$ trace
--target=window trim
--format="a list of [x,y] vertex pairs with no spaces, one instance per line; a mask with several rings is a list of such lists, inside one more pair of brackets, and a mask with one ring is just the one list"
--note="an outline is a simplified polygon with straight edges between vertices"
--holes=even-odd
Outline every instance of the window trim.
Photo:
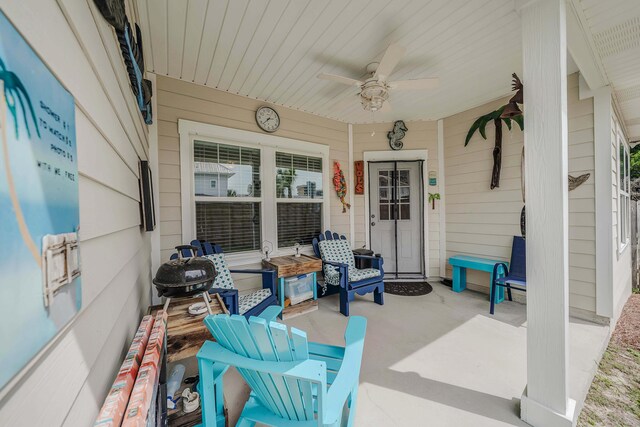
[[[617,184],[616,182],[618,215],[617,222],[617,235],[618,255],[621,255],[629,245],[630,241],[630,192],[623,189],[623,186],[630,189],[630,147],[623,135],[620,125],[615,120],[616,152],[616,156]],[[621,170],[621,163],[620,154],[621,148],[624,148],[628,165],[622,168],[627,169],[629,173],[626,177],[624,185],[621,185],[621,174],[624,174],[624,170]],[[623,208],[622,197],[626,197],[628,201],[623,217]],[[623,229],[622,225],[622,221],[626,222],[624,227],[625,235],[624,243],[621,238]]]
[[[180,159],[182,234],[182,244],[187,243],[196,238],[195,202],[203,198],[194,194],[195,186],[193,170],[193,148],[195,140],[209,141],[217,143],[260,149],[261,163],[261,177],[262,181],[260,197],[216,198],[218,202],[230,201],[241,202],[257,201],[261,203],[261,219],[262,241],[268,240],[273,243],[272,256],[289,255],[296,253],[293,248],[278,248],[277,235],[277,215],[266,215],[268,205],[270,212],[277,212],[277,200],[275,192],[275,152],[279,150],[294,154],[321,157],[323,169],[323,197],[309,200],[323,203],[323,229],[330,229],[330,202],[332,171],[329,160],[330,152],[329,146],[311,142],[255,132],[230,128],[187,120],[179,119],[178,124],[180,139]],[[248,251],[229,254],[225,257],[229,265],[234,266],[261,262],[262,256],[261,251]],[[301,253],[313,254],[312,246],[304,246]],[[204,197],[208,202],[213,199]]]

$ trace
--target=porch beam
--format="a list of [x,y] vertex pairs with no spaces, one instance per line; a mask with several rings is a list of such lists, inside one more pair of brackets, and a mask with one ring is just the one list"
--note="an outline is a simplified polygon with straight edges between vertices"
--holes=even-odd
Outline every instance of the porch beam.
[[524,143],[525,151],[525,180],[527,188],[526,214],[527,223],[527,386],[521,399],[521,419],[534,426],[549,427],[574,425],[575,402],[568,398],[568,149],[566,64],[567,56],[566,23],[566,0],[535,0],[527,3],[521,10],[523,46],[523,73],[525,117]]

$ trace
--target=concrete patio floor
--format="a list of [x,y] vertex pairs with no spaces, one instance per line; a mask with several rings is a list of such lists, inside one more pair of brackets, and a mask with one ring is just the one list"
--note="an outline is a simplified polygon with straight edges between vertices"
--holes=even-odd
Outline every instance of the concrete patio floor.
[[[489,315],[488,296],[470,290],[458,294],[440,283],[432,283],[434,291],[428,295],[417,297],[405,297],[386,294],[384,307],[374,304],[371,297],[358,297],[351,305],[351,314],[368,317],[368,325],[356,416],[356,426],[401,426],[418,425],[441,426],[486,426],[527,425],[519,419],[519,400],[526,383],[526,306],[515,302],[506,302],[497,306],[495,316]],[[581,408],[609,333],[609,327],[576,319],[570,319],[570,393]],[[343,345],[343,335],[348,319],[338,312],[338,296],[320,299],[318,311],[289,320],[284,323],[306,331],[311,341]],[[225,392],[232,426],[247,397],[248,389],[234,370],[225,375]]]

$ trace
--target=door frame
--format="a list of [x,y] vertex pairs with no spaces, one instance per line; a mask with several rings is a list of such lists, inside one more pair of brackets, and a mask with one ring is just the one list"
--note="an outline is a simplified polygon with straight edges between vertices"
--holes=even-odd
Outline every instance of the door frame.
[[[423,150],[382,151],[363,151],[363,159],[365,163],[364,172],[364,181],[368,187],[365,192],[364,209],[365,213],[364,217],[365,233],[365,240],[366,246],[370,248],[370,208],[369,193],[370,189],[369,180],[369,162],[400,161],[423,161],[423,177],[422,189],[423,193],[428,187],[428,169],[427,165],[428,155],[428,150]],[[429,267],[429,230],[428,213],[429,209],[425,205],[425,195],[422,193],[423,207],[422,205],[423,217],[423,253],[424,277],[428,277]]]

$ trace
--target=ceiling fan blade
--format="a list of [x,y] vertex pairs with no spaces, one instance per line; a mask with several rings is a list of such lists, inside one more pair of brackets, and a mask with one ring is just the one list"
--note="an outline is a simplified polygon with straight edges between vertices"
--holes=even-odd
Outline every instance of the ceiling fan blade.
[[355,86],[360,86],[364,83],[358,80],[342,76],[324,73],[321,73],[316,76],[320,79],[332,81],[337,82],[343,84]]
[[420,79],[413,79],[396,81],[388,83],[388,85],[391,89],[398,90],[418,90],[431,89],[435,88],[439,86],[439,78],[424,78]]
[[386,81],[398,63],[402,58],[405,54],[406,48],[398,44],[391,44],[387,49],[384,54],[382,59],[379,64],[374,75],[378,80]]

